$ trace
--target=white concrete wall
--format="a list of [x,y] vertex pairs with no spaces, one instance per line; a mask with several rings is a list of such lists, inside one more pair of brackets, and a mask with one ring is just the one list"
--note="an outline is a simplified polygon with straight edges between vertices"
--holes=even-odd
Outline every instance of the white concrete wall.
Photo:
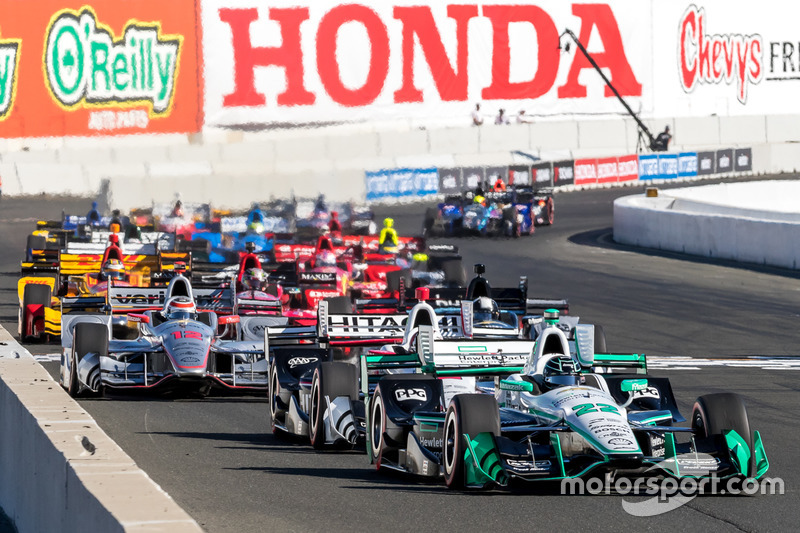
[[45,369],[0,326],[0,404],[0,504],[20,532],[201,532],[199,525],[138,467],[130,457],[103,432],[92,418],[54,382]]
[[614,240],[618,243],[690,254],[793,269],[800,268],[800,209],[790,207],[800,189],[800,181],[764,181],[750,183],[727,184],[661,191],[658,197],[647,197],[642,194],[618,198],[614,204]]
[[[400,125],[394,130],[377,130],[367,124],[246,132],[209,129],[195,136],[163,135],[108,138],[24,139],[0,140],[0,175],[5,195],[52,193],[82,195],[96,194],[102,180],[110,180],[115,207],[125,209],[173,199],[176,192],[224,207],[244,207],[254,200],[286,195],[312,196],[323,192],[332,199],[364,199],[364,171],[399,167],[505,165],[519,161],[511,152],[518,151],[549,159],[614,156],[635,153],[639,129],[631,118],[621,115],[617,118],[558,121],[531,117],[532,123],[423,129]],[[672,151],[753,146],[754,173],[792,172],[800,168],[800,115],[784,116],[724,117],[652,119],[645,122],[655,136],[668,124],[673,133]]]

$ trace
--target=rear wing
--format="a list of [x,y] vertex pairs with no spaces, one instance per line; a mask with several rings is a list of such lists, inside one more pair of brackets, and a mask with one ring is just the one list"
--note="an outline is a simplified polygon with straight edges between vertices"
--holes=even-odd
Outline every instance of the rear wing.
[[400,370],[404,369],[438,376],[501,375],[522,372],[524,366],[531,356],[535,344],[533,341],[496,339],[475,341],[467,340],[435,340],[432,326],[419,326],[415,353],[380,353],[376,351],[369,351],[361,355],[362,388],[368,388],[367,377],[372,370]]
[[[123,313],[133,311],[150,309],[155,310],[162,309],[167,299],[168,287],[125,287],[109,286],[107,294],[107,301],[113,313]],[[235,294],[229,286],[222,288],[196,288],[192,290],[196,306],[200,310],[213,311],[219,313],[233,313],[235,306]]]
[[[99,253],[79,254],[62,252],[59,256],[59,271],[62,276],[81,275],[92,272],[99,273],[102,267],[103,251]],[[128,271],[144,271],[153,272],[159,270],[159,257],[155,255],[125,254],[122,259],[125,266]]]

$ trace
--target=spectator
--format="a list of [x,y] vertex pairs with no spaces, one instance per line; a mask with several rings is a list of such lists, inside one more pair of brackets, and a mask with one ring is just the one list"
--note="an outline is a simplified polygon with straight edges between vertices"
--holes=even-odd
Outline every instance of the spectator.
[[475,108],[472,113],[473,125],[478,126],[483,125],[484,119],[480,111],[480,103],[476,103]]
[[523,109],[521,110],[520,110],[516,118],[516,121],[518,124],[523,123],[529,123],[528,116],[525,115],[525,110]]
[[505,114],[505,110],[502,108],[500,108],[497,116],[495,119],[495,124],[498,125],[504,125],[509,123],[508,118]]
[[652,147],[653,151],[667,151],[669,143],[672,137],[670,133],[669,125],[666,125],[664,131],[658,134],[658,135],[654,141]]

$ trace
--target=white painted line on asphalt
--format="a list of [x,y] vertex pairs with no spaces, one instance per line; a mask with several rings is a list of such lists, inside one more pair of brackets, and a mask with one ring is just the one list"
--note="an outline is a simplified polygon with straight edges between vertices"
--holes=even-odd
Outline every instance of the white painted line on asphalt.
[[54,354],[41,354],[33,355],[34,359],[39,362],[60,362],[61,354],[56,353]]
[[800,357],[779,357],[757,356],[742,358],[716,359],[687,357],[683,356],[663,357],[647,357],[647,365],[649,369],[692,370],[698,370],[702,368],[719,366],[737,368],[753,368],[767,370],[800,370]]

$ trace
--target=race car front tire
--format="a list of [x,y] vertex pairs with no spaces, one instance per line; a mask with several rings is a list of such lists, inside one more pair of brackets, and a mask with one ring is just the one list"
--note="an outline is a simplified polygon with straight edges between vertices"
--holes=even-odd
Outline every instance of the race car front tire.
[[325,398],[349,397],[354,402],[358,397],[358,367],[347,363],[335,362],[323,362],[315,369],[312,381],[309,415],[309,436],[312,446],[316,449],[323,449],[326,443],[326,435],[324,423],[324,415],[327,405]]
[[270,403],[270,420],[271,430],[274,435],[282,436],[285,432],[280,427],[276,426],[276,420],[285,420],[286,410],[281,406],[286,406],[291,400],[290,393],[281,389],[278,374],[277,367],[274,362],[269,365],[269,389],[268,391]]
[[474,436],[480,433],[488,432],[496,436],[500,436],[500,420],[498,403],[493,396],[482,394],[457,394],[451,401],[445,417],[444,442],[442,457],[446,485],[452,489],[465,489],[465,460],[466,444],[464,434]]
[[694,405],[692,413],[692,429],[702,437],[713,437],[717,435],[721,436],[724,430],[734,430],[745,442],[751,454],[748,470],[748,475],[752,475],[755,471],[755,455],[753,451],[754,439],[744,401],[740,395],[733,393],[715,393],[698,397]]

